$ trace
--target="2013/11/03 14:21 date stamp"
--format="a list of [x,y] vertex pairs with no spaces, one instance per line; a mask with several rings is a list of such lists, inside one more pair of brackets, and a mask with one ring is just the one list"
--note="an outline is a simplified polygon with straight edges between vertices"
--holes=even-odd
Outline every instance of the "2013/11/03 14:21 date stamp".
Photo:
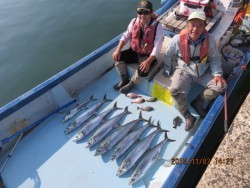
[[208,158],[172,158],[171,160],[171,164],[174,165],[184,164],[188,165],[191,164],[206,165],[210,165],[208,164],[212,163],[216,165],[233,165],[234,159],[235,158],[225,158],[217,157],[212,159]]

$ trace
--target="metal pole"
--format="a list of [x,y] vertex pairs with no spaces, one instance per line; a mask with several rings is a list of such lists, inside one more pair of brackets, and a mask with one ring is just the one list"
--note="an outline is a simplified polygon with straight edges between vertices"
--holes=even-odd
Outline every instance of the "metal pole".
[[227,95],[225,90],[224,97],[224,132],[227,133],[228,131],[228,120],[227,105]]

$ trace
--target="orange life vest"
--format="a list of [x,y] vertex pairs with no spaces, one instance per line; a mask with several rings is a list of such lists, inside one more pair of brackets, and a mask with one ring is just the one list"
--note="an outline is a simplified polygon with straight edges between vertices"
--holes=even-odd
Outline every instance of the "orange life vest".
[[[190,48],[188,38],[188,33],[187,29],[183,29],[180,33],[181,52],[181,58],[186,64],[190,64]],[[200,49],[200,62],[203,62],[207,56],[208,54],[209,44],[208,33],[205,29],[205,39],[202,43]]]
[[141,27],[138,19],[135,20],[132,31],[132,35],[131,46],[132,50],[140,54],[145,55],[150,55],[154,47],[154,41],[156,33],[156,30],[159,22],[157,21],[155,20],[157,19],[152,18],[152,19],[149,24],[150,25],[147,25],[144,31],[141,41],[140,40],[140,33]]

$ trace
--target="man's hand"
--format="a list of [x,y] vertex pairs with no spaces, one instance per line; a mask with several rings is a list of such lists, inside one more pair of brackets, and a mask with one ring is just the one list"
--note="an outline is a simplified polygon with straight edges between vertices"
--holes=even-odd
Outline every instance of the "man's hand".
[[113,60],[116,62],[120,59],[121,52],[119,50],[115,50],[112,55]]
[[214,80],[215,85],[220,84],[221,88],[224,88],[226,86],[226,82],[224,78],[220,76],[214,76],[213,82]]
[[151,62],[150,64],[150,62],[146,60],[146,61],[141,62],[140,65],[140,70],[145,73],[149,72]]

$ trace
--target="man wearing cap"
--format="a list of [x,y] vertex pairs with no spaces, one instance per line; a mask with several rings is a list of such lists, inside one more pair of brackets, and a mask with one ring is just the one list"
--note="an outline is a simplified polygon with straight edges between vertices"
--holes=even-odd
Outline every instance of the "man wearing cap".
[[187,20],[187,24],[186,29],[182,30],[179,35],[174,36],[174,37],[166,52],[164,59],[164,64],[163,73],[165,76],[169,76],[174,68],[175,68],[172,78],[170,93],[175,101],[177,108],[186,121],[185,130],[188,131],[193,128],[196,118],[190,113],[186,99],[186,97],[192,83],[195,82],[205,87],[205,89],[191,104],[200,116],[202,118],[204,118],[207,112],[203,109],[203,104],[208,102],[216,97],[226,89],[226,82],[222,77],[223,72],[221,66],[220,57],[215,40],[205,29],[206,23],[206,17],[204,12],[192,12]]
[[[160,52],[162,46],[163,38],[163,29],[161,25],[156,19],[153,11],[153,7],[151,2],[147,0],[141,0],[138,4],[136,11],[137,11],[137,17],[131,20],[131,21],[126,32],[124,32],[119,42],[118,46],[112,55],[117,71],[121,79],[121,81],[115,85],[114,84],[114,89],[118,90],[122,93],[126,93],[130,91],[135,85],[141,83],[148,74],[152,66],[157,62],[157,58]],[[138,68],[130,80],[127,70],[127,65],[125,65],[131,63],[139,63]],[[129,40],[130,42],[130,48],[126,50],[122,51],[122,49]]]

